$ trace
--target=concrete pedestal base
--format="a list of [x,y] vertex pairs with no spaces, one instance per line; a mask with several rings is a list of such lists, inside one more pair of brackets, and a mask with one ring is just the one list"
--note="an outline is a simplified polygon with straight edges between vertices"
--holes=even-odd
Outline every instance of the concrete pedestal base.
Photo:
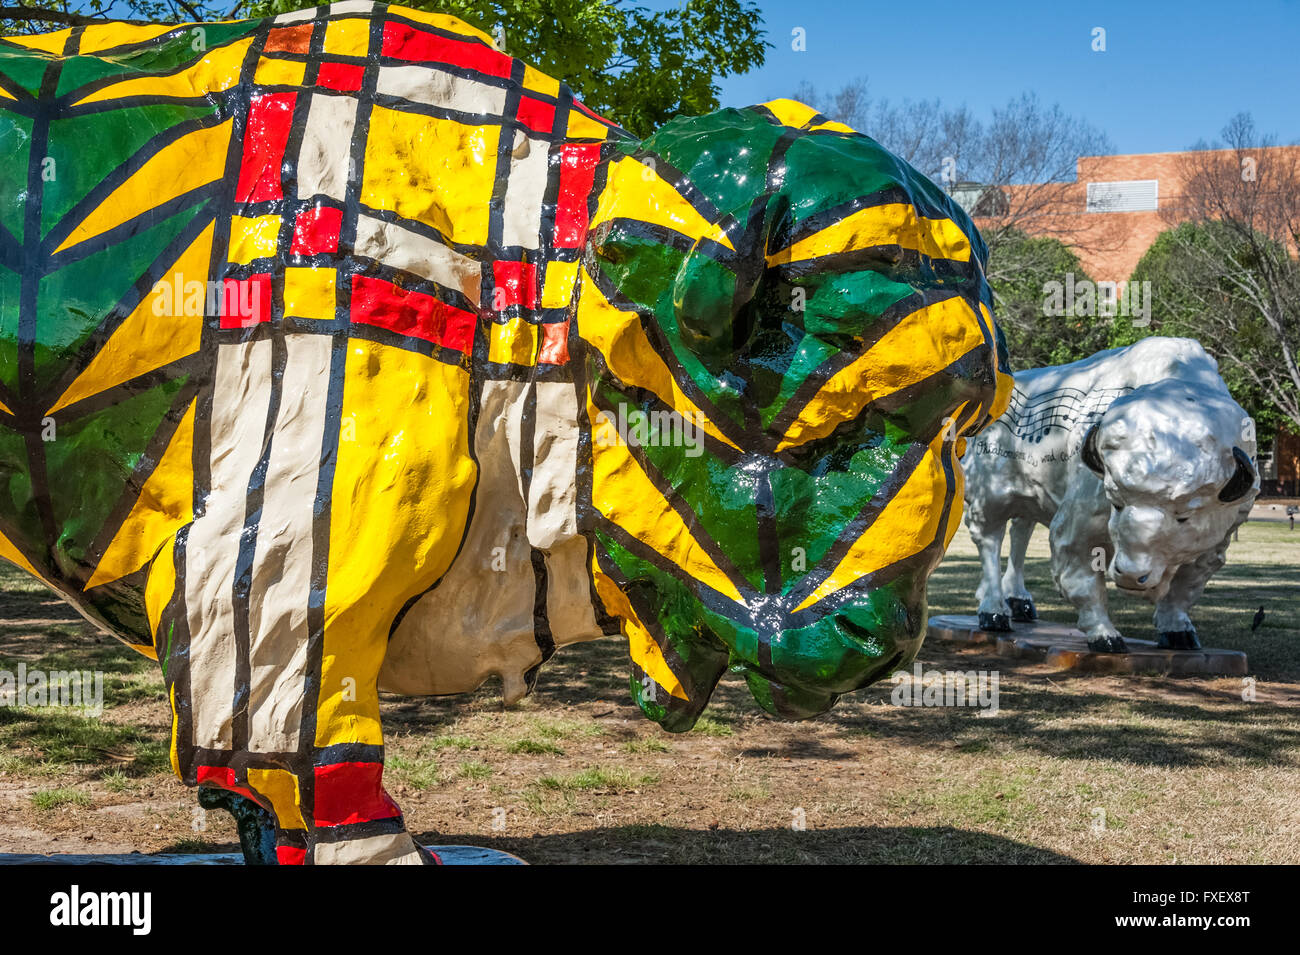
[[[0,853],[0,865],[149,865],[224,865],[241,866],[245,864],[242,853],[165,853],[147,855],[141,853],[119,854],[34,854]],[[438,855],[444,865],[526,865],[522,859],[503,851],[480,847],[448,845],[427,847]]]
[[1076,628],[1065,624],[1043,621],[1012,624],[1012,632],[999,633],[980,630],[976,615],[937,615],[929,620],[928,637],[933,640],[972,646],[990,646],[1001,656],[1042,661],[1058,668],[1101,673],[1160,673],[1176,675],[1243,676],[1248,673],[1247,658],[1244,652],[1205,648],[1189,651],[1159,649],[1153,641],[1124,638],[1131,652],[1125,654],[1101,653],[1089,649],[1085,635]]

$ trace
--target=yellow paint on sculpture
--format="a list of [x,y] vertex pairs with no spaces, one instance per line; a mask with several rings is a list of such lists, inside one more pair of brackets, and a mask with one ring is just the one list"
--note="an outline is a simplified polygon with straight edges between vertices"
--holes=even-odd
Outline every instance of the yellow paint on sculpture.
[[795,128],[802,128],[818,115],[818,111],[803,103],[788,99],[783,98],[763,103],[762,106],[766,108],[783,124]]
[[404,7],[393,6],[389,8],[390,14],[395,14],[418,23],[426,24],[445,31],[480,40],[493,49],[497,48],[492,37],[486,33],[453,16]]
[[656,488],[611,423],[599,418],[597,409],[588,396],[587,408],[592,427],[592,503],[604,516],[681,569],[691,578],[699,581],[738,603],[745,603],[735,585],[710,557],[694,536],[682,517]]
[[607,612],[621,620],[623,634],[628,640],[630,657],[641,669],[672,696],[689,702],[689,697],[664,657],[661,649],[649,631],[641,621],[626,596],[613,580],[601,570],[594,554],[592,560],[592,576],[595,589]]
[[827,579],[792,612],[798,613],[848,586],[858,579],[917,553],[935,541],[943,514],[947,483],[940,455],[944,452],[945,435],[941,432],[934,440],[908,479],[885,508],[852,545]]
[[257,259],[274,256],[278,253],[278,239],[282,221],[282,216],[272,214],[254,217],[232,216],[229,249],[229,261],[239,264],[247,264]]
[[525,64],[523,85],[527,90],[550,97],[558,97],[560,86],[559,81]]
[[146,480],[136,501],[107,548],[86,585],[85,590],[116,580],[145,566],[178,529],[193,520],[193,442],[196,402],[191,403],[157,464]]
[[327,268],[292,267],[284,269],[284,315],[293,317],[320,320],[332,320],[336,313],[336,272]]
[[200,346],[203,324],[203,305],[194,301],[194,308],[187,307],[186,283],[204,281],[209,270],[214,228],[210,223],[176,261],[170,270],[138,304],[46,414],[53,414],[75,402],[102,392],[197,352]]
[[327,22],[323,44],[325,55],[332,56],[366,57],[368,51],[371,26],[369,19],[355,18],[340,19]]
[[169,689],[169,702],[172,715],[172,724],[169,751],[170,765],[175,776],[183,780],[183,776],[179,764],[178,748],[179,716],[176,705],[175,692],[175,683],[173,682]]
[[831,131],[852,134],[857,132],[853,128],[844,124],[824,119],[821,123],[814,122],[820,114],[815,109],[797,101],[786,99],[779,99],[760,104],[771,112],[782,124],[798,129],[806,129],[812,131]]
[[39,573],[28,559],[24,556],[7,536],[0,532],[0,557],[10,561],[23,570],[43,581],[43,576]]
[[160,76],[152,75],[132,77],[96,90],[76,102],[76,106],[137,96],[173,99],[193,99],[232,88],[239,83],[245,59],[253,42],[252,38],[245,38],[211,50],[201,59],[185,69],[173,74]]
[[646,389],[654,394],[672,410],[699,423],[709,435],[739,451],[739,446],[720,431],[714,423],[685,395],[674,376],[647,338],[637,313],[617,308],[607,300],[583,269],[580,276],[581,290],[577,313],[580,336],[598,349],[612,374],[627,386]]
[[78,52],[83,55],[94,54],[120,46],[141,43],[174,31],[194,30],[198,24],[140,24],[107,23],[86,26],[83,30],[78,47]]
[[630,157],[610,164],[607,188],[603,192],[591,224],[593,231],[603,223],[618,218],[631,218],[641,222],[668,228],[692,239],[708,238],[734,251],[734,247],[720,225],[710,221],[650,166]]
[[943,550],[947,550],[960,525],[964,507],[964,472],[960,460],[965,451],[966,439],[962,435],[967,434],[977,421],[981,411],[981,404],[966,402],[953,412],[952,419],[956,424],[957,439],[943,449],[954,475],[955,489],[947,521],[943,534]]
[[520,317],[513,317],[503,324],[495,323],[490,326],[489,339],[489,361],[499,363],[511,363],[521,365],[532,366],[537,363],[539,333],[538,326]]
[[228,120],[217,125],[196,129],[164,147],[114,191],[73,230],[71,234],[55,251],[60,252],[121,225],[192,190],[221,178],[224,174],[233,121]]
[[602,140],[608,138],[610,131],[608,127],[592,119],[579,110],[575,109],[569,113],[566,135],[569,140]]
[[71,27],[53,33],[33,35],[9,36],[3,38],[8,42],[16,44],[27,48],[57,55],[61,54],[72,31]]
[[[316,746],[344,743],[381,744],[382,738],[374,680],[387,649],[389,626],[408,599],[430,588],[449,569],[467,519],[476,470],[468,448],[469,379],[464,369],[394,346],[353,339],[348,344],[342,405],[338,419],[352,424],[340,437],[333,480],[322,672],[317,715]],[[359,682],[367,674],[370,685]]]
[[481,245],[487,242],[490,207],[495,179],[495,162],[500,126],[471,126],[453,120],[377,107],[372,111],[366,147],[361,197],[364,204],[430,225],[453,242]]
[[254,75],[254,86],[274,86],[279,85],[301,87],[305,80],[306,63],[279,58],[263,57],[259,62]]
[[169,537],[152,561],[145,588],[145,608],[151,634],[156,643],[160,636],[159,629],[163,611],[175,592],[176,578],[174,551],[175,537]]
[[551,261],[546,264],[541,304],[543,308],[566,308],[571,301],[577,278],[578,262]]
[[766,258],[768,266],[773,267],[816,259],[836,254],[884,246],[896,246],[920,253],[933,259],[945,259],[968,262],[971,254],[969,239],[957,224],[948,219],[931,219],[918,216],[914,207],[906,203],[891,203],[862,209]]
[[297,776],[287,770],[270,768],[249,768],[247,772],[248,785],[253,791],[267,799],[271,805],[278,827],[284,829],[306,829],[306,824],[301,811],[301,796]]
[[784,450],[830,435],[838,425],[857,416],[869,403],[917,383],[947,367],[974,348],[986,343],[984,332],[970,305],[961,296],[953,296],[923,307],[906,317],[860,357],[834,374],[804,406],[783,437],[777,450]]

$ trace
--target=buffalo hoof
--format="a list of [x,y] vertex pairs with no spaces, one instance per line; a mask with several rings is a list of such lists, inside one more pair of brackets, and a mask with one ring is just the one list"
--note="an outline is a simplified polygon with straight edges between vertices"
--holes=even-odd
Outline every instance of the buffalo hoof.
[[979,630],[991,632],[1007,632],[1011,631],[1010,619],[1006,614],[979,612],[978,617]]
[[1018,622],[1030,622],[1038,619],[1035,606],[1032,599],[1007,598],[1007,602],[1011,610],[1011,620]]
[[1157,646],[1162,649],[1179,650],[1196,650],[1202,648],[1194,630],[1186,630],[1184,631],[1173,631],[1159,632]]
[[230,813],[235,819],[239,838],[246,865],[279,865],[276,850],[276,830],[274,817],[253,801],[231,791],[205,786],[198,788],[198,802],[205,809],[221,809]]
[[1088,640],[1088,646],[1090,650],[1100,653],[1128,653],[1129,651],[1122,637],[1118,635],[1100,636]]

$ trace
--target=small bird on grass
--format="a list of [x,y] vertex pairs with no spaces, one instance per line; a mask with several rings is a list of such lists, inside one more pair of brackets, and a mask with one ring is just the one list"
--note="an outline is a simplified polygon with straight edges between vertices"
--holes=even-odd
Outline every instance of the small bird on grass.
[[1254,615],[1251,628],[1252,632],[1256,631],[1262,624],[1265,618],[1265,614],[1264,607],[1261,605]]

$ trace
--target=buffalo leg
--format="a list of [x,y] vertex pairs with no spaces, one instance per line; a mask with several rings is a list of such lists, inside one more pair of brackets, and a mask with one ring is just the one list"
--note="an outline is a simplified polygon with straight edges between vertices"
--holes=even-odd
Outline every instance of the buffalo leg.
[[[246,858],[264,863],[272,850],[278,864],[357,863],[414,864],[436,862],[407,832],[400,809],[382,787],[383,754],[377,681],[387,640],[384,633],[333,641],[312,632],[310,613],[258,604],[247,666],[239,665],[237,656],[219,651],[230,642],[219,613],[186,612],[187,602],[198,603],[206,595],[200,587],[177,587],[163,610],[156,632],[173,718],[171,767],[185,784],[226,794],[204,793],[203,803],[223,806],[236,814]],[[176,549],[183,553],[187,542],[183,531]],[[273,843],[268,844],[266,828],[273,828]]]
[[1024,566],[1028,544],[1037,523],[1032,518],[1016,517],[1010,523],[1010,548],[1006,573],[1002,579],[1002,588],[1011,611],[1012,621],[1028,622],[1038,619],[1032,596],[1027,589],[1024,580]]
[[[1089,648],[1097,652],[1126,653],[1128,649],[1121,635],[1109,618],[1105,584],[1105,569],[1113,553],[1106,531],[1106,514],[1108,507],[1099,481],[1093,475],[1080,475],[1072,482],[1065,501],[1053,519],[1050,528],[1051,567],[1054,579],[1060,592],[1078,610],[1078,627],[1087,636]],[[1093,495],[1082,495],[1075,483],[1082,480],[1090,481],[1096,485]]]
[[198,802],[203,809],[220,809],[230,813],[235,820],[245,864],[250,865],[277,865],[276,844],[276,821],[274,816],[256,802],[231,791],[213,787],[203,786],[198,788]]
[[981,567],[981,581],[977,590],[979,628],[986,631],[1010,631],[1011,612],[1003,595],[1001,580],[1001,548],[1005,530],[1005,521],[994,521],[973,513],[967,518],[970,534],[978,549]]
[[1175,574],[1166,594],[1157,601],[1152,621],[1158,637],[1157,645],[1163,649],[1186,650],[1199,649],[1201,645],[1190,617],[1190,610],[1199,600],[1208,581],[1225,563],[1228,537],[1216,548],[1195,561],[1181,566]]
[[[351,863],[418,864],[438,861],[416,843],[405,827],[400,810],[382,785],[383,747],[343,742],[325,746],[305,745],[295,752],[262,753],[237,749],[221,750],[195,743],[188,731],[196,713],[215,704],[211,698],[175,692],[194,674],[185,674],[180,660],[169,660],[170,693],[175,701],[173,767],[186,784],[199,786],[202,806],[226,809],[236,816],[246,860],[255,863],[302,864]],[[366,699],[376,724],[379,716],[376,674],[353,687],[351,674],[341,675],[331,660],[321,670],[318,685],[324,698],[335,686],[341,694]],[[352,732],[356,706],[340,722],[326,716],[316,739],[340,738]],[[286,686],[281,692],[302,692],[301,686]]]

